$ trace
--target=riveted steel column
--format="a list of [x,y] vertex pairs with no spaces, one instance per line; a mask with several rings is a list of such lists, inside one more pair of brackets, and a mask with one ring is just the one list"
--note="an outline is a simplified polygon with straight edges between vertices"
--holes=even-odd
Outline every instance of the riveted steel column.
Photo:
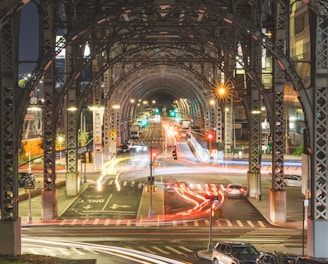
[[313,145],[311,157],[311,216],[309,220],[308,231],[308,255],[316,257],[324,257],[328,258],[327,242],[328,232],[328,201],[327,197],[328,183],[328,154],[327,150],[328,138],[328,51],[328,21],[318,17],[313,14],[311,24],[311,31],[316,34],[311,37],[312,41],[311,45],[314,80],[313,103],[313,115],[314,125],[312,137],[313,137]]
[[[285,134],[284,107],[284,73],[281,69],[279,59],[274,59],[273,90],[273,114],[272,118],[273,122],[272,133],[273,142],[272,153],[272,188],[270,191],[270,217],[273,222],[278,223],[282,223],[286,222],[286,194],[284,186],[284,172]],[[289,16],[287,1],[280,0],[276,4],[276,15],[275,34],[274,38],[276,46],[285,53],[286,48],[287,30],[286,32],[287,24],[287,15]]]
[[18,33],[17,16],[12,16],[0,29],[0,117],[0,183],[1,208],[0,231],[0,255],[17,255],[21,254],[21,220],[18,216],[18,191],[17,174],[18,162],[17,157],[18,145],[17,130],[19,126],[16,122],[15,110],[16,104],[16,92],[18,80],[17,67],[17,45],[18,41],[17,37]]
[[212,127],[214,128],[216,136],[215,140],[217,147],[217,151],[216,160],[220,163],[222,163],[224,154],[223,139],[222,127],[223,123],[223,114],[221,106],[220,101],[216,100],[214,105],[212,105],[211,117],[213,114],[212,123]]
[[[43,132],[44,165],[44,187],[41,195],[42,209],[42,220],[51,220],[56,218],[58,214],[57,201],[56,178],[55,153],[56,129],[56,122],[58,115],[59,109],[55,109],[54,102],[56,102],[55,83],[55,61],[53,57],[44,68],[44,97]],[[48,52],[53,50],[55,46],[55,38],[54,19],[56,7],[54,3],[49,3],[46,1],[41,1],[41,17],[40,26],[42,26],[42,39],[41,52],[45,57]]]
[[[110,150],[110,140],[111,136],[113,136],[111,131],[110,124],[110,116],[109,112],[110,102],[108,99],[105,103],[104,122],[104,151],[103,149],[104,155],[104,161],[109,160],[111,159]],[[111,83],[111,67],[105,71],[104,74],[104,99],[105,97],[106,99],[110,92]]]
[[92,61],[92,74],[97,79],[94,79],[93,88],[93,145],[93,160],[95,169],[100,169],[103,163],[103,157],[102,134],[102,129],[103,119],[104,107],[101,103],[101,78],[97,77],[101,67],[101,55],[98,54]]
[[79,193],[80,189],[80,182],[78,170],[77,156],[78,138],[78,124],[77,99],[77,86],[79,85],[72,74],[74,73],[75,65],[77,65],[77,59],[82,56],[78,56],[79,48],[75,46],[69,45],[66,50],[66,68],[69,78],[74,80],[68,88],[67,103],[66,109],[67,113],[66,136],[66,164],[67,168],[66,179],[66,196],[75,196]]
[[[250,82],[250,81],[246,84],[249,86],[250,96],[250,113],[249,117],[250,123],[250,136],[249,147],[250,151],[249,158],[248,185],[249,183],[249,196],[254,197],[258,200],[261,200],[261,176],[260,172],[261,158],[261,104],[260,98],[259,87],[257,87],[255,82]],[[251,62],[252,68],[255,73],[259,75],[261,74],[261,46],[257,42],[253,41],[251,42],[252,48],[252,58]]]
[[224,124],[225,130],[224,129],[225,148],[226,152],[232,152],[232,147],[233,149],[232,142],[232,136],[233,118],[233,108],[232,110],[233,102],[233,98],[229,98],[229,99],[226,104],[225,111],[224,109],[225,116],[224,120],[225,120]]

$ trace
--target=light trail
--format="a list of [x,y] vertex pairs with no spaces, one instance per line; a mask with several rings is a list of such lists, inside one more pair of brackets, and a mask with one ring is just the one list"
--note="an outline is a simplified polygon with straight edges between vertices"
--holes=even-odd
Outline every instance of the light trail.
[[76,242],[57,241],[53,241],[38,239],[29,238],[23,237],[21,241],[25,244],[31,243],[34,244],[36,243],[48,248],[51,246],[58,248],[59,246],[62,247],[72,249],[70,248],[82,249],[88,251],[92,250],[100,253],[107,254],[122,258],[127,259],[143,264],[184,264],[182,262],[153,254],[148,253],[132,249],[123,248],[114,246],[108,246],[88,243]]

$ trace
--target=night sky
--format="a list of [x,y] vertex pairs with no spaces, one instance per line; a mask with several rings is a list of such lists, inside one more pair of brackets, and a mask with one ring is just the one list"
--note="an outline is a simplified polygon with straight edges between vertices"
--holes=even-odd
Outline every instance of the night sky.
[[[20,23],[19,38],[19,62],[20,60],[19,69],[19,74],[25,74],[29,73],[35,68],[36,64],[31,62],[38,60],[39,40],[38,38],[39,34],[38,17],[35,5],[32,3],[28,3],[22,8],[21,13]],[[26,62],[29,61],[29,63]]]

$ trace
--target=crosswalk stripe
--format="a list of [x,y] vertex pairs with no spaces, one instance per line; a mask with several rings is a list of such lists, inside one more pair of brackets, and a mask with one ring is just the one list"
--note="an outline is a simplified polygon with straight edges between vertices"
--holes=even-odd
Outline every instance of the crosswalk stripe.
[[187,248],[184,246],[180,246],[178,247],[186,251],[187,252],[191,253],[194,251]]
[[260,226],[261,227],[265,227],[265,223],[264,225],[263,221],[257,221]]
[[217,226],[221,226],[221,224],[219,220],[217,220],[215,221]]
[[121,221],[121,219],[119,219],[117,220],[115,225],[118,226],[120,225]]
[[109,225],[110,221],[110,219],[106,219],[104,223],[104,225]]
[[153,251],[148,248],[141,246],[139,248],[146,252],[153,254],[155,254],[157,253]]
[[133,221],[129,220],[127,222],[127,226],[131,226],[132,222]]
[[127,181],[126,180],[123,184],[124,188],[127,184]]
[[230,220],[227,219],[225,220],[228,226],[231,227],[233,226]]
[[170,246],[168,246],[164,247],[172,251],[177,254],[183,254],[183,252],[179,251],[176,249]]
[[152,248],[153,248],[160,252],[164,254],[171,254],[169,252],[165,251],[162,249],[156,246],[152,246]]
[[205,219],[207,220],[204,221],[207,226],[209,226],[209,220]]
[[94,220],[93,225],[97,225],[99,221],[98,217],[97,219]]
[[177,221],[172,221],[172,225],[175,226],[177,226]]
[[256,227],[255,226],[251,221],[247,220],[248,225],[252,227]]
[[198,220],[194,220],[194,226],[199,226],[199,224]]
[[42,248],[42,250],[46,252],[46,255],[53,256],[57,256],[57,254],[53,252],[54,251],[47,248]]
[[69,248],[77,254],[80,255],[85,255],[85,254],[76,248],[72,247],[73,248]]
[[244,226],[242,222],[240,220],[236,220],[236,224],[237,222],[238,226],[243,227]]
[[77,219],[75,219],[71,221],[70,225],[74,225],[77,221]]
[[108,185],[112,185],[113,184],[113,180],[110,180],[108,183]]
[[62,255],[68,256],[72,255],[68,252],[67,253],[67,249],[63,248],[58,248],[58,249]]
[[183,223],[184,226],[188,226],[188,222],[184,220]]

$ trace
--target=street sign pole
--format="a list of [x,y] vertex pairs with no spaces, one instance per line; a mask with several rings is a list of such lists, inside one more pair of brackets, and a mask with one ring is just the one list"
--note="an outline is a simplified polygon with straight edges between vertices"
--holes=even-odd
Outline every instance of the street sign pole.
[[213,203],[211,199],[210,202],[210,215],[209,219],[210,223],[209,232],[209,241],[207,250],[208,252],[212,252],[212,247],[213,249],[212,242],[212,207]]
[[152,200],[153,184],[153,176],[152,169],[153,165],[152,154],[152,146],[150,146],[150,177],[149,179],[150,183],[149,181],[150,185],[149,183],[150,189],[150,196],[149,207],[149,211],[148,216],[149,218],[152,217]]
[[207,250],[208,252],[212,252],[213,247],[212,244],[212,222],[213,206],[213,201],[218,201],[219,199],[219,197],[215,195],[205,195],[205,198],[210,201],[210,213],[209,220],[210,224],[209,229],[209,241]]

